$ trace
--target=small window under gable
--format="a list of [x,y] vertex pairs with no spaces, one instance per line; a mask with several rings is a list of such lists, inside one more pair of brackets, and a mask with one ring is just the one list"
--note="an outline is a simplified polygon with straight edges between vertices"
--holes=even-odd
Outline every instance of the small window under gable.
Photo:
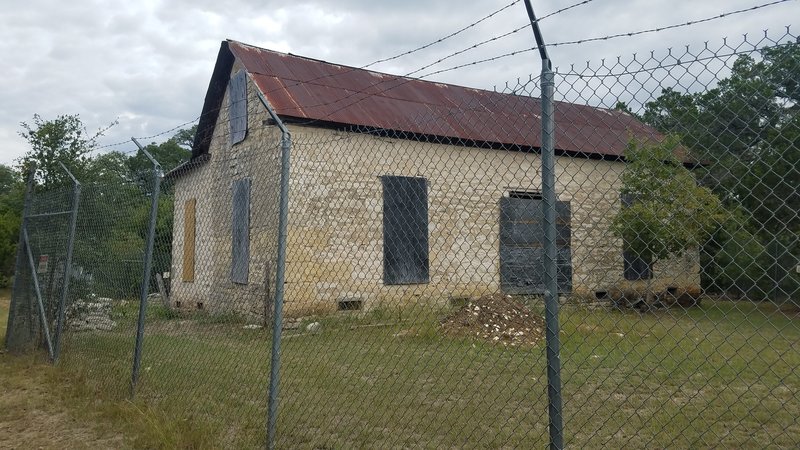
[[229,105],[230,140],[232,146],[244,140],[247,132],[247,78],[245,70],[240,70],[230,78],[228,95],[229,101]]

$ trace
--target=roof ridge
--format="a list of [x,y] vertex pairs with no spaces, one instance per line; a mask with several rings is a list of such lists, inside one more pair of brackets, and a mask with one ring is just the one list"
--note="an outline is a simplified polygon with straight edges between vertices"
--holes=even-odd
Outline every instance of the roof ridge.
[[[304,60],[360,71],[386,76],[396,79],[408,80],[414,82],[421,82],[462,89],[484,92],[501,96],[509,96],[531,98],[539,101],[541,97],[536,97],[529,95],[525,95],[514,92],[504,92],[482,88],[424,79],[417,77],[411,77],[403,75],[399,75],[332,62],[317,58],[297,54],[290,52],[283,52],[238,41],[231,39],[226,39],[227,42],[237,44],[243,46],[284,56],[299,58]],[[605,111],[616,113],[624,114],[624,112],[608,107],[579,104],[566,101],[554,100],[554,103]],[[290,80],[297,83],[310,84],[327,87],[331,87],[329,84],[315,83],[316,79],[306,81],[298,79],[285,77],[281,79]],[[369,95],[376,95],[388,98],[399,99],[388,95],[381,95],[386,92],[381,92]],[[276,76],[272,74],[253,72],[268,76]]]
[[[450,87],[484,92],[501,95],[506,95],[526,97],[531,96],[512,93],[506,93],[489,89],[463,85],[447,82],[428,80],[418,77],[414,77],[389,73],[345,64],[337,63],[321,59],[289,52],[282,52],[275,50],[230,39],[226,39],[227,42],[283,56],[298,58],[305,60],[339,67],[356,71],[368,72],[372,74],[400,79],[435,84]],[[296,80],[292,80],[297,82],[308,83],[308,81]],[[266,75],[274,76],[271,74],[261,74]]]

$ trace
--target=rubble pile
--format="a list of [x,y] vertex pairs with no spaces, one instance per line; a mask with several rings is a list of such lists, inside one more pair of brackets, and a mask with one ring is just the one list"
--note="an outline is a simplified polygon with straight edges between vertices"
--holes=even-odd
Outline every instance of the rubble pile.
[[499,294],[494,294],[475,299],[471,299],[461,308],[441,321],[441,329],[446,335],[461,336],[468,336],[507,346],[517,346],[534,345],[544,338],[545,324],[542,317],[531,312],[524,304],[510,296]]
[[101,297],[90,301],[79,299],[74,302],[67,311],[67,322],[70,330],[77,332],[86,331],[112,331],[117,325],[111,316],[112,299]]

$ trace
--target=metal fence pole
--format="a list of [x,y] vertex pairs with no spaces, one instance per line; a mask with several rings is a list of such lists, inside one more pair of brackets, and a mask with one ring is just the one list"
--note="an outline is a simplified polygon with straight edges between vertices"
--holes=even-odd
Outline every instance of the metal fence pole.
[[40,320],[46,343],[49,357],[52,361],[54,355],[53,350],[53,346],[48,324],[40,287],[38,281],[38,277],[36,273],[36,266],[33,257],[30,245],[30,241],[28,236],[27,229],[23,228],[24,245],[32,275],[32,282],[36,296]]
[[545,287],[545,308],[547,359],[548,391],[550,427],[550,447],[556,449],[563,449],[563,436],[560,367],[559,314],[557,274],[556,232],[556,202],[555,187],[553,95],[554,85],[554,73],[548,69],[542,71],[542,190],[544,214],[544,241],[545,259],[544,263]]
[[132,138],[132,140],[153,165],[153,188],[149,221],[149,225],[144,258],[144,266],[140,294],[140,302],[137,326],[137,330],[131,381],[131,397],[135,396],[135,391],[139,376],[144,332],[144,327],[147,305],[147,299],[150,282],[150,272],[151,272],[158,204],[160,192],[160,186],[162,175],[160,165],[145,148],[136,139]]
[[61,341],[63,330],[65,312],[66,300],[68,293],[71,276],[73,252],[75,238],[77,219],[81,189],[81,185],[68,169],[60,162],[58,163],[71,179],[73,183],[73,209],[71,214],[66,258],[64,270],[64,279],[61,296],[58,308],[58,315],[53,358],[53,363],[57,362],[60,355]]
[[268,403],[267,449],[274,449],[277,423],[278,401],[280,370],[280,347],[282,332],[283,308],[285,285],[286,249],[288,218],[288,209],[290,154],[292,142],[290,133],[278,116],[263,96],[259,92],[259,98],[282,132],[281,145],[281,173],[277,253],[275,302],[272,329],[272,341]]
[[17,294],[19,287],[19,276],[21,273],[25,257],[23,248],[24,246],[24,238],[26,219],[29,212],[32,198],[34,181],[36,170],[35,164],[31,169],[27,180],[24,198],[23,208],[17,247],[17,253],[15,265],[14,278],[12,285],[12,290],[5,340],[5,349],[8,350],[11,336],[15,326],[16,312],[19,300]]
[[544,295],[545,306],[547,371],[548,385],[548,404],[550,449],[563,449],[563,431],[560,368],[559,313],[557,272],[556,233],[555,157],[554,152],[554,74],[551,68],[551,64],[538,23],[529,0],[524,1],[542,61],[541,84],[542,93],[541,100],[542,113],[541,117],[542,127],[541,160],[543,212],[544,282],[545,286]]

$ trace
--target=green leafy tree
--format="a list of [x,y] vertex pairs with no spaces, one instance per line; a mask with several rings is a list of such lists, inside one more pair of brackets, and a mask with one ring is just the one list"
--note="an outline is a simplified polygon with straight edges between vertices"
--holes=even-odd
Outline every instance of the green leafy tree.
[[[83,266],[93,274],[94,284],[92,288],[96,294],[118,298],[129,298],[137,295],[141,278],[142,263],[149,221],[150,203],[153,185],[153,165],[141,151],[132,155],[116,152],[111,152],[93,157],[89,163],[95,183],[86,187],[80,218],[83,222],[82,227],[97,230],[81,242],[82,247],[80,253]],[[162,183],[159,201],[153,261],[153,272],[169,271],[171,264],[172,231],[173,225],[173,202],[168,183]],[[151,144],[146,147],[149,153],[161,164],[163,172],[167,172],[188,159],[191,152],[178,143],[186,138],[186,130],[181,130],[176,136],[160,144]]]
[[[626,149],[625,157],[628,162],[622,176],[621,195],[634,199],[630,206],[621,209],[614,218],[611,227],[613,233],[624,240],[626,249],[652,264],[660,260],[698,250],[719,227],[727,221],[728,214],[718,197],[710,189],[698,185],[693,174],[683,164],[675,154],[681,154],[678,138],[670,136],[660,143],[653,145],[645,145],[631,141]],[[648,291],[648,300],[652,293]]]
[[[81,183],[82,187],[73,265],[83,274],[71,284],[76,295],[84,295],[90,291],[98,295],[116,298],[131,298],[137,295],[141,278],[153,183],[152,163],[140,152],[129,154],[119,152],[93,153],[97,139],[104,129],[89,138],[77,115],[65,115],[48,122],[36,115],[32,125],[23,124],[23,135],[31,144],[31,151],[21,160],[13,177],[21,192],[21,175],[34,163],[37,167],[37,192],[57,191],[72,192],[67,186],[69,182],[58,163],[64,163]],[[159,198],[159,207],[154,265],[155,272],[169,270],[171,262],[172,226],[172,199],[168,192]],[[146,148],[160,163],[164,171],[168,171],[189,158],[191,152],[184,146],[193,139],[194,129],[180,130],[175,136],[160,144],[151,144]],[[7,233],[0,205],[0,240]],[[11,208],[17,220],[23,204],[21,200]],[[18,222],[10,222],[9,233],[14,234],[18,229]],[[0,183],[5,184],[4,172],[0,170]],[[50,253],[57,255],[60,248]],[[6,251],[0,243],[0,251]],[[61,229],[54,226],[50,230]],[[49,239],[56,243],[62,241]]]
[[79,116],[75,115],[61,115],[51,120],[45,120],[36,113],[33,117],[33,124],[21,123],[22,131],[18,134],[28,141],[31,148],[20,160],[18,168],[22,173],[28,173],[31,167],[35,165],[37,169],[37,183],[46,187],[62,184],[69,183],[68,176],[64,173],[59,164],[64,164],[78,179],[85,179],[87,172],[88,155],[97,145],[97,141],[115,122],[93,134],[88,133]]
[[[195,127],[191,129],[178,131],[176,135],[161,144],[152,143],[146,146],[146,149],[159,164],[163,172],[168,172],[176,167],[183,162],[189,159],[191,154],[190,150],[185,147],[184,144],[193,140],[193,137],[188,137],[188,133],[194,133]],[[133,179],[137,181],[143,188],[148,189],[152,187],[153,180],[152,175],[152,162],[141,152],[139,152],[127,160],[128,171]]]
[[24,188],[19,176],[13,169],[5,165],[0,165],[0,287],[6,287],[13,275],[19,229],[24,192]]
[[198,126],[197,124],[196,124],[189,128],[179,130],[170,140],[187,150],[191,150],[193,145]]
[[[714,190],[730,211],[736,211],[733,229],[718,232],[703,248],[704,285],[710,290],[744,293],[755,298],[767,298],[764,287],[772,284],[773,297],[798,295],[800,284],[796,276],[788,274],[787,268],[793,268],[800,260],[800,190],[796,181],[800,178],[800,123],[797,104],[800,100],[800,43],[791,43],[764,49],[760,53],[760,60],[748,55],[741,55],[733,64],[730,76],[720,81],[714,89],[692,94],[665,89],[659,97],[646,105],[642,120],[663,132],[680,136],[681,142],[703,166],[696,170],[700,184]],[[738,267],[723,267],[722,262]]]

